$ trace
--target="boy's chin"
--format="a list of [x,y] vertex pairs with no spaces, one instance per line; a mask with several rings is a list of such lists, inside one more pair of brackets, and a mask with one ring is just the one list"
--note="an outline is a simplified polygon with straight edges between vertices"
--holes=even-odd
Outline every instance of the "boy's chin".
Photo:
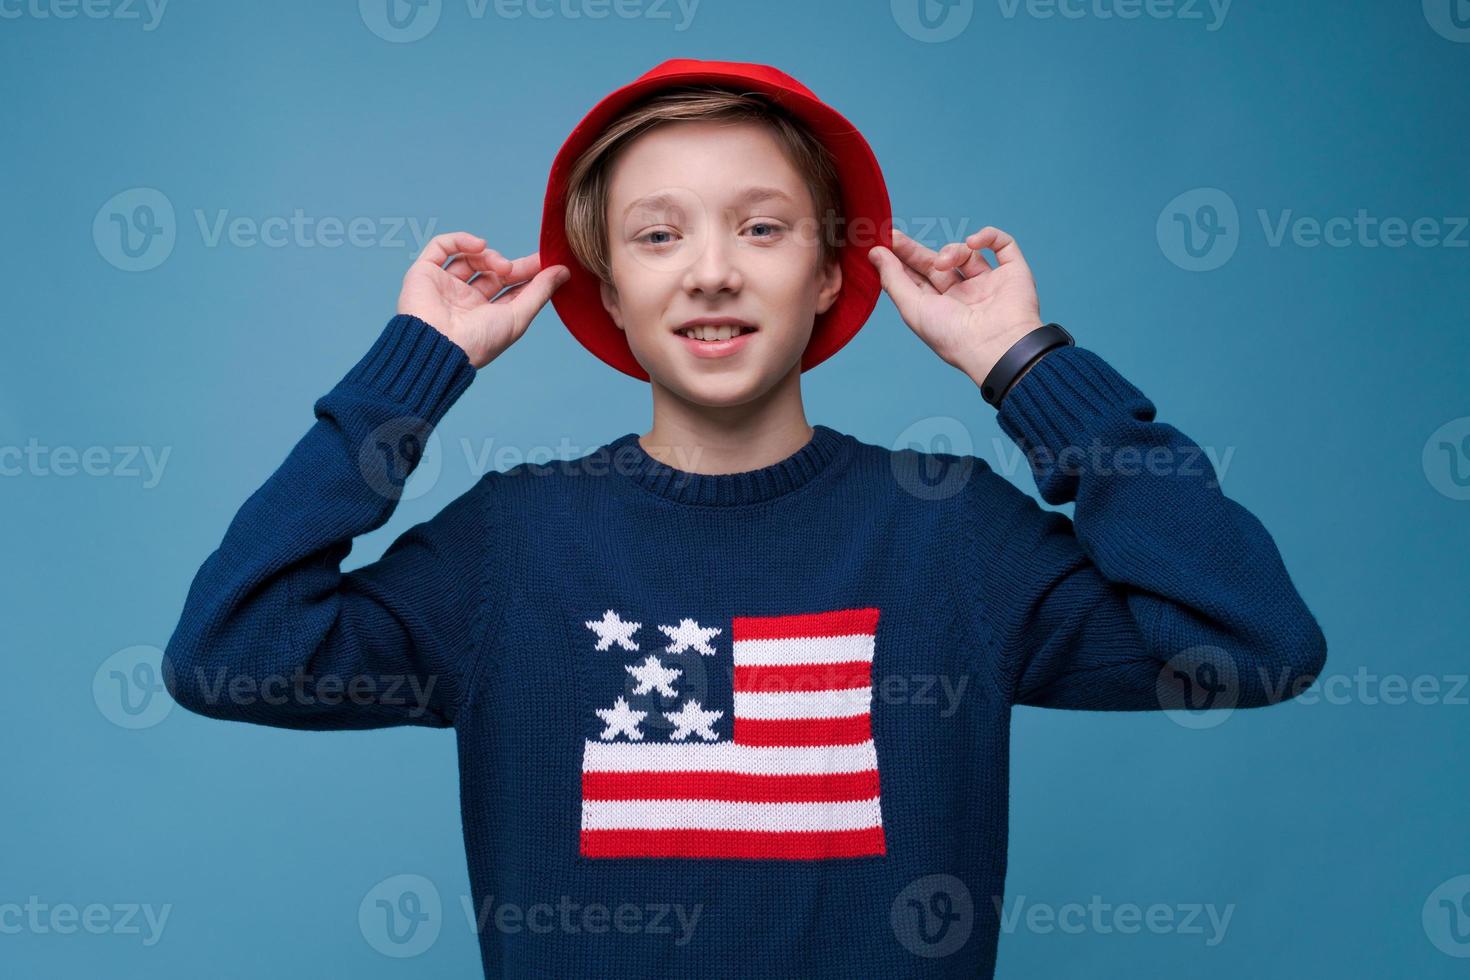
[[743,366],[712,371],[675,370],[667,373],[650,370],[650,376],[664,387],[673,391],[687,402],[713,409],[743,404],[754,400],[774,385],[785,373],[755,366]]

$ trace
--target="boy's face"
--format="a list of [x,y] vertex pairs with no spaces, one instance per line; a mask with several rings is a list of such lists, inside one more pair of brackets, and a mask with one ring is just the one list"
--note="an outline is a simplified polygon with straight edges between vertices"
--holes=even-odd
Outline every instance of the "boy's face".
[[[842,283],[839,263],[821,263],[821,237],[810,193],[765,124],[700,121],[666,123],[637,137],[614,161],[609,177],[607,228],[613,286],[602,284],[602,302],[651,379],[688,401],[709,406],[739,404],[755,399],[798,370],[817,315],[833,305]],[[678,332],[691,319],[732,317],[756,328],[722,343],[687,338]]]

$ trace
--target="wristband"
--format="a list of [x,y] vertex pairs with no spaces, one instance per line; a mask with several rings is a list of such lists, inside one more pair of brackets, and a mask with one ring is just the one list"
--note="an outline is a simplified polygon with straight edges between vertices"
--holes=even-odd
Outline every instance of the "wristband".
[[1013,382],[1022,371],[1042,354],[1056,347],[1075,344],[1073,337],[1057,323],[1050,323],[1032,330],[1017,341],[1001,358],[986,376],[981,386],[982,397],[989,404],[997,407]]

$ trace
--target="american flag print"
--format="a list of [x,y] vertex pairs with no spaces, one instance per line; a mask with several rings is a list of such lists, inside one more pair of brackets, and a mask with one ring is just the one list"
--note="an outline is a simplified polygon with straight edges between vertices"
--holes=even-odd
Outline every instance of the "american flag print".
[[[775,616],[738,616],[714,626],[687,618],[658,625],[655,634],[611,608],[584,625],[597,636],[591,670],[627,673],[618,679],[623,692],[594,709],[601,729],[583,742],[580,854],[592,858],[697,858],[815,860],[886,854],[877,755],[871,727],[872,666],[879,609],[868,607]],[[685,690],[686,673],[692,665],[710,682]]]

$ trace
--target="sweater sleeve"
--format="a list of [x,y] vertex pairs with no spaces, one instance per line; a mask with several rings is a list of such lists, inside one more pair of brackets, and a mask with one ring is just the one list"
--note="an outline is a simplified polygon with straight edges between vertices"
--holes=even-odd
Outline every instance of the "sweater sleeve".
[[463,350],[428,324],[412,316],[394,316],[361,360],[314,406],[315,422],[270,477],[246,500],[192,581],[179,622],[167,645],[163,670],[166,687],[181,706],[208,717],[302,730],[361,729],[398,725],[451,726],[471,671],[483,590],[475,570],[484,541],[482,481],[445,506],[437,515],[402,532],[377,561],[344,575],[339,568],[355,538],[387,522],[434,426],[476,376]]
[[988,559],[976,585],[1002,692],[1016,704],[1093,710],[1194,709],[1259,706],[1292,697],[1309,685],[1325,664],[1326,638],[1289,578],[1273,539],[1253,513],[1223,494],[1213,467],[1203,450],[1175,427],[1155,420],[1155,405],[1096,353],[1069,345],[1047,353],[1022,376],[1000,404],[997,424],[1025,452],[1041,496],[1052,505],[1075,500],[1074,518],[1041,508],[1033,498],[994,472],[973,482],[970,544]]

